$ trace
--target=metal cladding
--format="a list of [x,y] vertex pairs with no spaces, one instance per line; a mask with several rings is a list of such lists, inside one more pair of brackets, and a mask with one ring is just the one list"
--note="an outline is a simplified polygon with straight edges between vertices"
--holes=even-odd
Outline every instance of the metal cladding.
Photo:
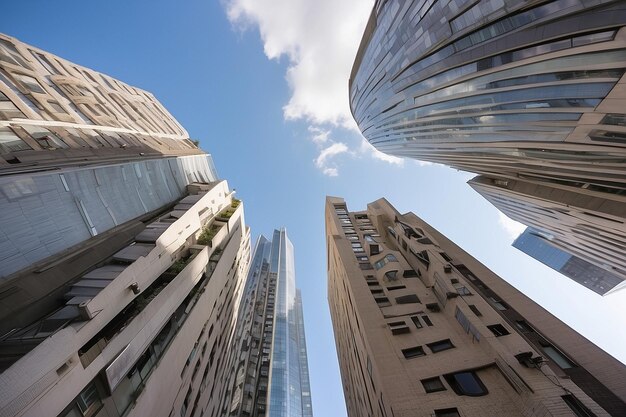
[[619,190],[625,189],[626,131],[626,27],[626,4],[622,1],[595,0],[519,1],[494,0],[406,1],[376,1],[355,62],[350,79],[350,104],[355,119],[367,140],[382,152],[450,165],[456,168],[487,175],[514,176],[556,181],[570,185],[583,182]]

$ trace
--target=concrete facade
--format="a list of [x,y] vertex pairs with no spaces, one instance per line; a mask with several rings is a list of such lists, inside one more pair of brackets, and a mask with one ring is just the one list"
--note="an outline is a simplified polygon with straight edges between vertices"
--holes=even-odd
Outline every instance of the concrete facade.
[[[202,411],[217,416],[228,407],[219,400],[224,396],[233,365],[231,351],[237,311],[249,259],[249,232],[243,220],[243,205],[232,197],[226,181],[206,185],[192,185],[190,195],[181,200],[172,210],[158,217],[136,236],[133,243],[122,248],[112,257],[102,260],[68,290],[66,306],[31,325],[3,337],[0,346],[7,366],[0,376],[0,416],[37,416],[46,415],[75,416],[78,411],[90,416],[153,415],[194,415]],[[36,345],[31,350],[8,361],[12,349],[29,342]],[[210,230],[211,240],[202,240],[202,233]]]
[[441,417],[530,416],[616,416],[626,414],[626,367],[594,345],[526,297],[412,213],[400,214],[384,198],[369,204],[366,211],[351,212],[342,198],[328,197],[326,203],[326,233],[328,249],[328,295],[347,407],[349,416]]
[[233,384],[236,361],[235,336],[236,320],[250,256],[250,232],[244,221],[243,203],[235,198],[226,181],[219,180],[210,155],[199,149],[186,132],[151,94],[5,36],[0,37],[0,416],[112,417],[117,416],[223,416],[229,413],[229,389]]

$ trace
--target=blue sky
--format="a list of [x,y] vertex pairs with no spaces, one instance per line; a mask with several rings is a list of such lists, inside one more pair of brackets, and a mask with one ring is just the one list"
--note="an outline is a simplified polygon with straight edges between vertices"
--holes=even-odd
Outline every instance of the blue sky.
[[214,159],[219,173],[245,202],[245,216],[255,238],[260,232],[270,236],[275,227],[285,226],[295,247],[297,279],[302,290],[311,375],[314,412],[318,416],[341,417],[346,415],[326,297],[326,265],[324,227],[324,196],[344,196],[351,210],[364,209],[367,203],[384,196],[402,212],[413,211],[512,284],[620,360],[626,363],[626,333],[616,330],[626,328],[626,291],[602,298],[510,247],[514,223],[503,221],[497,210],[465,184],[471,175],[440,166],[420,164],[416,161],[387,161],[362,143],[361,137],[353,128],[347,107],[347,81],[351,62],[371,7],[372,1],[294,0],[233,0],[226,2],[192,0],[177,2],[160,0],[88,2],[22,1],[4,4],[0,25],[0,31],[60,56],[152,92]]

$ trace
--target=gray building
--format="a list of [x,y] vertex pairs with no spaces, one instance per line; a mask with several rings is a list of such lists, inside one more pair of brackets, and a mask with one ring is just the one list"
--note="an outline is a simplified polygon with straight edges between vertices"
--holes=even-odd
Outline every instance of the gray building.
[[199,149],[186,132],[151,94],[8,37],[0,34],[0,416],[114,417],[119,416],[227,416],[229,404],[224,401],[236,367],[234,348],[236,317],[250,257],[250,232],[244,221],[243,206],[225,181],[218,178],[210,156]]
[[578,283],[599,294],[603,295],[624,281],[621,278],[604,269],[598,267],[555,246],[550,243],[550,237],[544,235],[540,232],[531,228],[527,228],[513,243],[514,247]]
[[445,164],[460,170],[477,173],[485,181],[526,184],[527,197],[538,199],[562,212],[551,226],[547,216],[540,224],[524,220],[522,215],[512,218],[558,237],[562,249],[577,257],[626,279],[624,252],[626,245],[626,98],[626,3],[615,0],[559,0],[509,1],[505,0],[379,1],[375,3],[353,66],[349,86],[351,111],[365,138],[380,151],[393,155]]
[[236,380],[232,389],[230,416],[277,417],[313,417],[301,296],[295,285],[295,276],[293,247],[284,228],[274,231],[272,241],[260,236],[255,247],[242,299],[237,328],[237,340],[239,355]]

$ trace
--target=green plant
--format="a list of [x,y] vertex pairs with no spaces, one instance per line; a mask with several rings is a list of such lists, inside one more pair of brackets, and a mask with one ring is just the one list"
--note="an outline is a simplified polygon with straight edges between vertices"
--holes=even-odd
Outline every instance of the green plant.
[[197,240],[197,243],[201,245],[208,245],[215,236],[219,230],[219,228],[214,225],[211,226],[203,229],[203,230]]
[[189,262],[189,261],[188,257],[187,259],[181,259],[173,263],[168,270],[168,271],[173,273],[175,274],[179,274],[185,267]]

